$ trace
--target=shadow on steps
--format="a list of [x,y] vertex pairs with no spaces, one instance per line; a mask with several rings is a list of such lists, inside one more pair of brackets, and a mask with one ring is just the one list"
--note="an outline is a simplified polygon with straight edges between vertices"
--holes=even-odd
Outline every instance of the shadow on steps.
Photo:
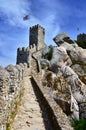
[[37,85],[33,78],[30,78],[31,82],[34,92],[34,94],[35,94],[40,107],[42,112],[42,116],[44,121],[45,127],[46,130],[61,130],[61,129],[57,123],[56,119],[55,118],[52,110],[48,103],[43,95],[41,91]]

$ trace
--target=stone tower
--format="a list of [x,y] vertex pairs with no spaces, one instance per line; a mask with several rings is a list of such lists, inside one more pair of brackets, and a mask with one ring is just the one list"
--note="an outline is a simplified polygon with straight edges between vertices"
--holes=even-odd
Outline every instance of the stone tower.
[[23,63],[27,63],[29,67],[30,64],[31,54],[40,50],[44,48],[45,46],[44,40],[45,34],[45,29],[39,25],[37,23],[37,25],[30,27],[29,42],[29,47],[25,48],[26,47],[18,48],[17,51],[17,59],[16,63],[18,64]]
[[18,48],[17,51],[17,59],[16,64],[23,63],[27,63],[29,66],[29,55],[30,57],[29,51],[29,47],[26,48],[24,47],[20,48]]
[[81,34],[77,35],[77,40],[80,41],[78,40],[85,41],[86,41],[86,34],[82,33],[84,34]]
[[45,30],[44,28],[37,24],[37,25],[30,27],[30,31],[29,40],[30,44],[29,42],[29,47],[32,46],[34,46],[35,43],[36,49],[36,50],[40,50],[40,49],[44,48],[45,44],[44,44]]

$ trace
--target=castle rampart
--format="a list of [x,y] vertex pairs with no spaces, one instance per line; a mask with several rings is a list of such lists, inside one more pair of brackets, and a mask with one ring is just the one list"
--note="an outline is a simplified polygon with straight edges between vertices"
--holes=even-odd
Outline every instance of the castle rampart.
[[[65,100],[63,100],[63,98],[66,94],[65,95],[65,90],[67,90],[68,92],[69,87],[72,88],[70,85],[74,83],[71,82],[78,82],[78,80],[75,81],[75,80],[76,79],[71,80],[71,76],[74,75],[74,79],[75,78],[78,76],[74,74],[76,73],[69,75],[72,71],[70,67],[71,66],[66,66],[67,70],[68,69],[66,73],[66,69],[62,69],[65,67],[65,63],[67,62],[67,65],[69,64],[70,65],[72,61],[70,57],[66,54],[66,50],[61,47],[62,51],[57,47],[57,48],[54,54],[57,55],[58,55],[60,51],[62,53],[59,55],[59,59],[64,58],[63,56],[64,54],[66,58],[65,59],[67,60],[60,61],[63,66],[62,68],[58,67],[57,62],[59,62],[59,60],[58,59],[54,59],[56,63],[55,62],[56,66],[54,64],[55,72],[57,68],[58,74],[55,75],[58,80],[54,79],[56,81],[52,84],[55,85],[55,90],[53,85],[51,84],[52,80],[48,84],[48,79],[45,85],[43,86],[41,81],[43,80],[42,73],[42,69],[40,68],[43,68],[40,63],[41,60],[43,60],[43,49],[45,46],[44,42],[45,30],[44,28],[37,24],[37,25],[34,26],[30,28],[30,42],[28,47],[24,47],[20,48],[17,49],[17,66],[9,65],[5,68],[0,67],[0,130],[7,130],[7,127],[13,120],[15,113],[23,95],[24,91],[24,79],[27,77],[32,79],[36,85],[36,87],[34,86],[37,90],[42,101],[45,102],[45,106],[47,111],[48,111],[49,118],[51,118],[51,122],[53,122],[53,127],[54,125],[55,129],[59,129],[64,130],[62,129],[69,130],[67,129],[73,130],[73,129],[70,123],[69,118],[65,113],[64,109],[67,107],[68,103],[70,103],[71,101],[69,98],[68,102]],[[58,105],[53,96],[54,96],[54,90],[59,93],[55,93],[57,94],[60,95],[59,90],[60,87],[63,90],[61,94],[62,96],[63,92],[64,92],[64,94],[61,100],[59,100],[60,102],[64,108],[61,108],[60,105]],[[53,67],[50,60],[49,63],[47,59],[46,60],[45,58],[44,65],[47,68],[48,65],[48,68],[50,63]],[[49,71],[44,68],[44,71],[50,72],[50,70],[53,71],[52,66]],[[61,76],[64,76],[66,80],[64,81]],[[82,34],[80,34],[78,39],[82,37]],[[70,80],[70,83],[70,84],[69,84],[67,84],[67,79],[68,81]],[[51,51],[49,54],[48,53],[44,53],[46,54],[51,55]],[[86,37],[86,34],[83,34],[84,37]],[[71,43],[71,48],[73,48],[72,44]],[[61,77],[62,80],[61,81],[59,77]],[[70,109],[70,113],[72,114],[72,112]],[[66,85],[65,85],[66,83],[68,86],[66,87]],[[51,86],[51,89],[49,85],[50,84]],[[64,88],[65,88],[65,87],[68,89],[63,89]],[[81,83],[80,80],[79,81],[79,83]],[[57,97],[59,99],[59,96]],[[27,122],[26,120],[25,124]],[[49,79],[50,81],[50,78],[48,78]],[[61,56],[62,54],[62,58]],[[57,83],[58,81],[58,85]],[[56,89],[57,86],[57,90]],[[62,99],[62,103],[61,101]]]
[[86,41],[86,34],[82,33],[82,34],[77,35],[77,40]]
[[35,44],[34,44],[30,45],[29,49],[30,47],[30,52],[33,53],[37,51],[37,48]]
[[18,48],[17,51],[17,64],[22,63],[28,63],[28,67],[29,65],[29,48],[27,47],[28,48],[23,47],[22,48]]
[[28,69],[26,64],[18,64],[20,65],[12,66],[14,65],[9,65],[5,68],[0,67],[0,130],[7,130],[7,127],[9,123],[13,121],[13,118],[15,114],[20,101],[23,93],[24,92],[24,88],[23,81],[24,77],[28,76],[30,73],[30,71]]

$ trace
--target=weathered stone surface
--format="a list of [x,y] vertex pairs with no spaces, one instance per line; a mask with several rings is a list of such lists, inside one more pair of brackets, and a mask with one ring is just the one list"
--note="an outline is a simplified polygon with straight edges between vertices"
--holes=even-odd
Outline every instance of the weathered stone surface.
[[77,47],[72,50],[68,51],[68,53],[71,58],[73,63],[84,64],[86,64],[86,49],[82,49],[81,47]]
[[[65,65],[69,64],[67,65],[71,65],[71,61],[68,55],[67,54],[66,49],[62,47],[54,47],[53,49],[53,53],[51,61],[50,62],[52,70],[53,68],[58,69],[58,67],[60,67],[64,64]],[[54,68],[54,66],[55,66],[55,67]],[[56,71],[56,70],[55,69],[55,71]]]
[[18,84],[18,70],[14,67],[16,66],[10,65],[9,64],[6,68],[7,72],[8,71],[10,75],[10,89],[9,93],[12,93],[16,91]]
[[[44,41],[45,35],[45,29],[39,25],[38,24],[30,28],[30,38],[29,36],[30,40],[29,38],[30,42],[30,46],[29,44],[30,47],[32,44],[32,47],[34,43],[35,44],[37,49],[38,50],[39,50],[45,47]],[[40,43],[41,43],[41,44],[40,45]]]
[[[44,71],[43,72],[42,74],[43,80],[43,85],[50,86],[55,90],[65,99],[66,98],[67,105],[69,101],[70,103],[70,114],[72,111],[72,114],[75,119],[79,119],[79,114],[78,103],[84,102],[85,101],[85,97],[86,91],[84,91],[85,86],[86,87],[84,83],[85,83],[85,78],[79,77],[85,75],[86,71],[85,67],[82,67],[83,64],[85,66],[86,57],[85,54],[86,50],[83,49],[79,47],[78,46],[67,34],[63,33],[62,33],[58,35],[57,35],[54,39],[56,43],[57,43],[59,47],[52,47],[52,59],[49,61],[45,60],[48,58],[44,56],[42,61],[40,57],[40,63],[42,67],[42,69],[50,69],[48,70],[52,71],[58,75],[56,79],[52,80],[52,74],[51,74],[46,71],[46,75]],[[47,47],[42,51],[43,55],[45,55],[49,52],[49,47]],[[74,104],[74,108],[71,109],[72,104]],[[68,94],[65,92],[68,91]],[[56,97],[59,99],[59,96]],[[65,102],[63,99],[62,103],[63,101]],[[65,108],[66,107],[62,108],[65,109]],[[43,76],[44,74],[44,78]],[[73,102],[72,100],[73,98]],[[77,112],[76,110],[77,108]],[[35,53],[36,55],[36,52]],[[83,80],[80,80],[81,79]]]
[[[50,126],[49,123],[46,112],[44,107],[43,107],[43,103],[41,103],[41,105],[43,108],[43,111],[42,111],[38,101],[40,100],[41,102],[41,99],[39,95],[39,100],[36,96],[33,90],[33,86],[35,88],[37,87],[33,84],[32,83],[30,78],[29,77],[25,77],[27,78],[24,78],[24,86],[25,90],[23,98],[22,104],[19,108],[18,113],[12,125],[12,130],[34,130],[38,129],[41,130],[45,130],[46,128],[45,129],[45,124],[44,119],[46,122],[47,126],[49,126],[49,129],[49,130],[53,130],[51,128],[51,123]],[[37,93],[39,94],[38,91]]]
[[82,75],[78,77],[80,78],[80,79],[86,86],[86,75]]
[[79,108],[78,103],[72,94],[71,92],[71,108],[70,109],[72,113],[73,111],[72,116],[75,120],[79,120]]
[[42,51],[42,58],[49,60],[51,60],[52,59],[53,47],[51,44],[50,46],[46,46]]
[[72,39],[69,39],[71,38],[67,35],[69,34],[67,34],[63,32],[63,33],[58,34],[54,39],[53,37],[53,39],[58,46],[65,42],[72,43],[70,44],[75,43]]
[[6,123],[7,121],[7,119],[8,109],[6,109],[8,104],[8,99],[9,85],[9,78],[10,80],[9,76],[10,78],[9,74],[4,68],[0,67],[0,124]]
[[42,80],[42,84],[43,86],[47,86],[53,88],[54,82],[55,78],[56,80],[56,75],[52,72],[51,71],[47,71],[45,70],[43,74]]
[[23,94],[23,77],[26,75],[22,75],[25,73],[22,73],[22,69],[23,71],[26,70],[27,66],[27,64],[22,64],[20,65],[15,65],[17,66],[9,65],[4,69],[5,68],[0,67],[0,127],[2,130],[6,130],[7,128],[6,129],[6,124],[11,122],[13,121],[13,117],[11,116],[14,116],[19,102],[20,102],[21,98],[21,94]]
[[66,50],[68,52],[72,50],[76,47],[78,46],[75,42],[74,44],[70,44],[67,42],[63,42],[60,46],[64,47]]
[[[54,122],[54,125],[53,125],[57,130],[58,128],[59,130],[59,126],[57,129],[57,127],[56,123],[57,122],[61,129],[62,130],[67,130],[68,129],[73,130],[73,127],[72,127],[70,122],[68,118],[61,108],[55,101],[53,98],[53,97],[52,93],[51,88],[47,87],[47,88],[42,86],[40,83],[40,78],[37,78],[41,76],[39,75],[33,75],[33,77],[35,81],[36,82],[38,87],[41,91],[42,92],[44,97],[47,101],[48,104],[53,111],[53,115],[54,114],[53,118],[51,117],[52,118],[52,122]],[[55,117],[55,119],[54,119],[54,115]],[[50,116],[50,111],[49,114]],[[47,109],[47,106],[46,107]],[[52,112],[51,113],[52,115]],[[55,120],[56,119],[56,121]]]
[[67,66],[63,66],[61,69],[63,75],[66,79],[70,85],[71,86],[71,90],[74,94],[74,92],[78,92],[82,93],[83,92],[83,94],[86,90],[84,92],[83,89],[84,87],[85,89],[85,84],[82,83],[78,76],[71,68]]
[[48,47],[50,46],[46,46],[46,47],[42,49],[42,53],[43,57],[46,53],[48,53],[50,48]]
[[78,76],[82,76],[85,75],[85,72],[83,68],[83,65],[77,64],[72,65],[71,67]]
[[28,48],[22,47],[24,48],[18,48],[17,51],[17,64],[22,63],[28,63],[28,67],[29,65],[29,48],[27,47]]
[[[45,46],[44,39],[44,33],[45,31],[41,26],[37,25],[30,29],[30,46],[26,48],[25,47],[21,48],[18,48],[17,53],[17,64],[19,64],[15,66],[11,65],[8,65],[5,69],[1,67],[0,68],[0,127],[2,130],[6,130],[6,123],[8,123],[11,121],[10,114],[15,111],[16,107],[16,103],[20,101],[21,94],[23,91],[23,81],[25,77],[32,76],[38,85],[39,89],[43,92],[47,100],[55,115],[56,120],[58,120],[58,124],[60,125],[62,130],[65,130],[72,129],[69,122],[67,115],[72,115],[73,118],[79,120],[79,118],[85,118],[86,120],[86,49],[83,49],[76,44],[66,33],[62,33],[58,35],[54,38],[54,40],[58,46],[55,47],[51,46],[49,47]],[[26,103],[24,107],[27,107]],[[1,127],[5,126],[4,129]],[[47,90],[49,90],[48,93],[47,92],[46,94]],[[37,76],[40,75],[40,77]],[[67,123],[66,121],[67,118]],[[67,125],[68,122],[68,127]]]
[[19,72],[18,79],[19,81],[23,79],[23,69],[21,65],[18,64],[15,66]]
[[41,58],[40,63],[42,69],[46,69],[49,68],[50,64],[50,62],[46,59],[42,59]]
[[6,79],[8,77],[9,79],[9,73],[2,67],[0,67],[0,79],[3,80],[4,80],[6,76]]
[[80,117],[83,119],[86,119],[86,102],[81,102],[83,103],[79,104],[80,113]]

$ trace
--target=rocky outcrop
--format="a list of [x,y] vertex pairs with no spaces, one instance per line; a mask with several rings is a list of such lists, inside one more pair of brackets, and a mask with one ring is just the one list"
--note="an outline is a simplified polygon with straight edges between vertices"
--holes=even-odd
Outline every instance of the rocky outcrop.
[[[86,119],[86,49],[83,49],[77,45],[75,41],[70,38],[66,33],[61,33],[59,34],[53,39],[57,45],[58,46],[45,46],[44,41],[44,29],[40,26],[39,25],[32,27],[30,30],[30,46],[26,48],[19,48],[17,51],[17,66],[9,65],[6,68],[0,67],[0,130],[6,130],[6,125],[10,122],[11,122],[18,104],[20,101],[24,90],[23,89],[23,79],[27,76],[32,76],[38,87],[41,91],[44,98],[48,105],[51,109],[51,111],[54,115],[54,118],[52,118],[54,125],[57,121],[59,125],[59,129],[65,130],[69,129],[73,129],[69,121],[69,116],[71,119],[71,117],[78,120],[82,118]],[[55,122],[54,121],[55,118]]]
[[65,42],[69,43],[70,44],[75,43],[74,40],[71,39],[68,35],[68,33],[67,35],[64,31],[63,33],[61,33],[54,37],[53,39],[58,46]]
[[[49,66],[46,72],[46,68],[44,71],[43,80],[43,82],[47,82],[44,84],[49,87],[49,85],[50,85],[52,89],[53,87],[53,91],[56,91],[54,97],[54,98],[56,101],[60,106],[66,114],[72,115],[73,118],[79,120],[79,118],[86,118],[86,111],[85,113],[86,105],[85,106],[86,98],[86,49],[83,49],[76,44],[66,33],[62,33],[58,35],[54,38],[54,40],[58,46],[54,47],[53,48],[52,54],[52,58],[49,62]],[[56,78],[52,79],[54,78],[51,76],[49,76],[53,74],[49,74],[50,72],[48,71],[54,72],[52,73],[56,74]],[[44,65],[45,63],[45,59],[41,61],[44,61]],[[68,110],[66,106],[70,106],[68,108]]]

